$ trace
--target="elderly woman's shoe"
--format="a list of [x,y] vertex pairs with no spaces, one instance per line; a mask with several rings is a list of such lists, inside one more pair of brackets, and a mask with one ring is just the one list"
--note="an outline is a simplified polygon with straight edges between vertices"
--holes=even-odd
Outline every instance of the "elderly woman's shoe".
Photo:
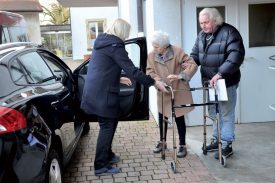
[[[155,147],[153,151],[155,153],[160,153],[162,151],[163,147],[163,144],[160,140]],[[165,149],[167,149],[167,145],[165,142]]]
[[180,145],[179,148],[178,153],[177,151],[177,156],[178,158],[182,158],[186,156],[187,154],[187,149],[184,145]]

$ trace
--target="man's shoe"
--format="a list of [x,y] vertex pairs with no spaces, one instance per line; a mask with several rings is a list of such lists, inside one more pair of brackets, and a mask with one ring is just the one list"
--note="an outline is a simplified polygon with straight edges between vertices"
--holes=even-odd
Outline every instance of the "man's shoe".
[[120,161],[120,157],[116,155],[113,155],[111,159],[110,161],[109,159],[109,163],[112,164],[116,164]]
[[[233,155],[232,143],[230,143],[223,149],[222,150],[222,156],[226,157],[227,158],[231,156],[232,155]],[[219,159],[219,152],[216,152],[215,155],[215,159]]]
[[109,166],[105,167],[104,167],[100,169],[96,170],[95,171],[95,175],[98,176],[102,176],[116,174],[121,172],[120,168]]
[[[210,144],[206,146],[206,151],[209,152],[218,151],[218,144],[217,140],[212,139]],[[203,147],[202,150],[204,150]]]
[[[162,150],[163,145],[161,141],[160,140],[153,151],[155,153],[160,153]],[[165,149],[167,149],[167,145],[165,143]]]
[[181,145],[180,144],[179,149],[177,153],[177,156],[178,158],[182,158],[186,156],[187,154],[187,148],[185,146]]

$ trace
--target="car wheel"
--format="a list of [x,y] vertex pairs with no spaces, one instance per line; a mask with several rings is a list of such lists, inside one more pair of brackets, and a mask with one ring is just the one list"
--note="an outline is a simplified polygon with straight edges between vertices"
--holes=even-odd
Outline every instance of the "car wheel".
[[85,122],[82,133],[82,136],[88,134],[90,130],[90,127],[89,122]]
[[46,175],[45,182],[48,183],[62,183],[62,167],[60,161],[61,163],[58,153],[55,151],[57,150],[51,150],[50,154],[48,158],[48,162],[46,168]]

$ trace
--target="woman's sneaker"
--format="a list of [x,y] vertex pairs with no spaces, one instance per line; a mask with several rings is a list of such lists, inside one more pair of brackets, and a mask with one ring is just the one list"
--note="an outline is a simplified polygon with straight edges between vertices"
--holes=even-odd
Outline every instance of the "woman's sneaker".
[[116,174],[121,172],[120,168],[117,167],[107,166],[100,169],[96,170],[95,171],[95,175],[98,176],[104,176],[109,175]]
[[[160,141],[159,141],[156,146],[153,150],[154,153],[160,153],[161,152],[163,147],[163,143]],[[165,149],[167,149],[167,145],[165,142]]]
[[114,154],[110,160],[109,161],[110,164],[115,164],[119,162],[120,161],[120,157],[119,156]]
[[187,154],[187,149],[184,145],[180,145],[179,148],[178,153],[177,151],[177,156],[178,158],[182,158],[186,156]]

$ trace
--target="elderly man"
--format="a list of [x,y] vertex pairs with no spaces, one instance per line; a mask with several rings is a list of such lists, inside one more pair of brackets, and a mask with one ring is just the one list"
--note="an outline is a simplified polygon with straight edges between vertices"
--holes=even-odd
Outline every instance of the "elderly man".
[[[190,55],[195,61],[198,66],[201,66],[200,70],[201,72],[202,82],[210,81],[210,86],[215,87],[217,80],[224,78],[225,80],[227,91],[228,101],[219,102],[219,107],[221,120],[220,121],[222,149],[222,156],[228,157],[233,154],[232,143],[235,139],[235,109],[237,97],[236,91],[240,80],[241,74],[239,69],[244,59],[245,52],[242,37],[236,28],[228,24],[223,22],[223,19],[217,9],[213,8],[204,8],[199,14],[199,21],[201,29],[202,29],[197,38],[194,46]],[[218,146],[217,137],[218,137],[216,124],[213,124],[213,136],[211,140],[211,144],[206,147],[206,151],[218,151]],[[214,106],[209,106],[208,111],[210,116],[215,118],[215,110]],[[214,158],[218,159],[218,153],[216,153]]]

